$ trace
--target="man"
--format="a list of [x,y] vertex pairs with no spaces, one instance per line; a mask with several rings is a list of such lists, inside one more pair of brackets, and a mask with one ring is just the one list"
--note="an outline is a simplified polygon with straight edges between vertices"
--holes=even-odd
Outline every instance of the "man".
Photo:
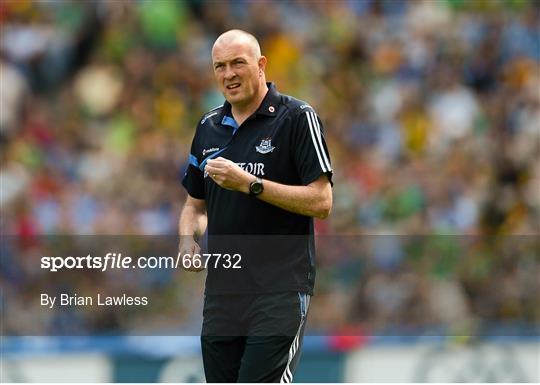
[[[331,178],[332,170],[319,118],[308,104],[277,92],[274,85],[265,81],[266,57],[262,56],[256,38],[245,31],[231,30],[220,35],[212,48],[212,62],[217,83],[226,100],[223,105],[205,114],[199,124],[192,144],[189,167],[182,182],[189,193],[179,220],[180,253],[188,258],[202,252],[198,242],[208,226],[208,247],[214,252],[231,251],[228,255],[215,255],[206,261],[207,273],[201,342],[207,382],[292,382],[298,360],[310,297],[313,293],[315,272],[314,261],[313,217],[327,218],[332,206]],[[194,260],[189,270],[200,271],[200,264]]]

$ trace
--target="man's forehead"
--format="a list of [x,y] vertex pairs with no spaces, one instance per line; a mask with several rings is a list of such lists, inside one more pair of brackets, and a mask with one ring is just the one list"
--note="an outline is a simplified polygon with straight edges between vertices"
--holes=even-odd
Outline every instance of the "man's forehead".
[[238,57],[247,58],[253,56],[253,48],[249,44],[244,41],[238,41],[236,42],[230,42],[217,44],[214,48],[212,52],[212,59],[215,63],[215,61],[228,61]]

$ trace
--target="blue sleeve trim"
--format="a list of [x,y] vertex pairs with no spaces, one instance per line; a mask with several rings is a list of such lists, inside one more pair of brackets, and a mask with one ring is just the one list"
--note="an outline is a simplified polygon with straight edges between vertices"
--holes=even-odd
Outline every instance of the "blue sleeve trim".
[[199,163],[198,162],[197,157],[193,156],[195,155],[190,154],[189,157],[189,164],[193,165],[195,167],[199,167]]

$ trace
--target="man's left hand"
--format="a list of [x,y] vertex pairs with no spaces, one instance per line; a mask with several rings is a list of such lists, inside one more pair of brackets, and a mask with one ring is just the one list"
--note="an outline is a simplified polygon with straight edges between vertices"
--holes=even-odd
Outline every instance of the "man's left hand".
[[238,191],[245,193],[249,193],[249,184],[255,177],[242,169],[242,168],[232,161],[219,156],[218,158],[208,160],[205,170],[215,183],[226,189]]

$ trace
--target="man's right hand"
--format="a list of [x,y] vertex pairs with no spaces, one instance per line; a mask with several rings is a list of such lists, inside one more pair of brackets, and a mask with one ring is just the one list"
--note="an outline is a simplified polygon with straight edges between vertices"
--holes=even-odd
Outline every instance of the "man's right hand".
[[[202,260],[201,249],[199,245],[195,241],[192,237],[186,236],[181,236],[179,247],[179,254],[182,261],[181,265],[184,270],[195,272],[199,272],[204,270],[204,261]],[[195,254],[198,257],[194,258]],[[201,267],[195,267],[194,265],[199,266]]]

